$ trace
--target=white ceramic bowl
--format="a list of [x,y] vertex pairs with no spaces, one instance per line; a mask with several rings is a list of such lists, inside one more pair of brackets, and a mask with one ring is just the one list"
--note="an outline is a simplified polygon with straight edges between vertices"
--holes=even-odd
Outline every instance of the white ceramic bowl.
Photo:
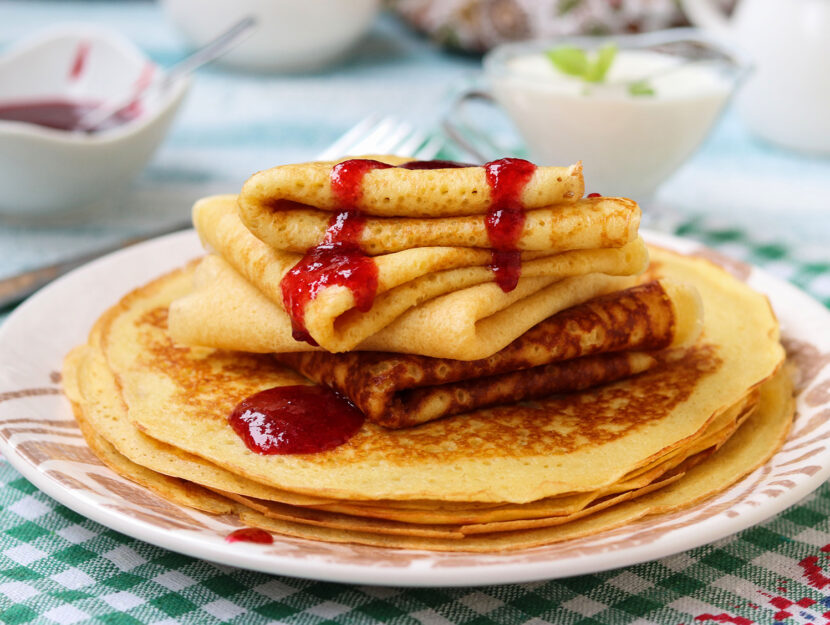
[[261,71],[298,71],[318,68],[337,59],[343,54],[368,30],[379,8],[379,0],[162,0],[168,16],[190,44],[195,47],[203,45],[224,31],[232,24],[248,16],[255,16],[259,25],[252,35],[220,59],[219,63],[248,70]]
[[[28,219],[83,208],[123,189],[145,165],[164,136],[188,88],[188,80],[181,80],[162,93],[152,88],[141,98],[135,119],[113,129],[89,134],[59,130],[22,122],[0,120],[0,215]],[[0,105],[49,101],[101,102],[130,92],[138,82],[158,71],[156,66],[130,42],[115,32],[86,25],[73,25],[45,31],[16,46],[0,58]]]
[[[461,94],[460,102],[472,97],[493,99],[512,120],[536,163],[548,165],[561,165],[583,160],[586,182],[590,191],[645,200],[692,154],[707,136],[746,69],[733,53],[695,30],[688,29],[606,38],[578,37],[502,45],[484,57],[485,91],[478,89]],[[589,83],[563,75],[546,57],[544,52],[563,44],[593,50],[611,40],[620,48],[604,84]],[[642,76],[648,76],[655,95],[631,95],[627,86]],[[449,118],[449,130],[463,146],[465,139],[462,127]],[[476,134],[487,135],[482,128]],[[485,159],[497,156],[485,153]]]

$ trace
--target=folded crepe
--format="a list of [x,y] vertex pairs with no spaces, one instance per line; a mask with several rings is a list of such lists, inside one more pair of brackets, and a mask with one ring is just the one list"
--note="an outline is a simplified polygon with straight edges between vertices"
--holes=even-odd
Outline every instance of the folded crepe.
[[[360,351],[384,351],[460,360],[474,360],[488,357],[508,345],[538,323],[558,312],[601,295],[634,286],[636,278],[632,276],[610,276],[599,272],[559,280],[555,277],[522,278],[514,291],[505,293],[493,282],[472,286],[437,297],[410,309],[382,329],[361,341],[354,349]],[[292,323],[287,313],[243,277],[219,256],[212,255],[203,259],[195,273],[193,291],[173,302],[169,310],[169,334],[179,344],[260,353],[280,353],[316,350],[320,349],[292,338]],[[306,314],[307,326],[316,339],[312,316]],[[320,342],[326,348],[337,344]],[[372,315],[374,308],[365,314]]]
[[[396,167],[370,171],[365,174],[354,206],[365,214],[386,217],[412,217],[435,218],[485,214],[492,204],[492,193],[483,167],[471,166],[449,169],[405,169]],[[342,210],[341,200],[332,188],[332,169],[340,160],[284,165],[256,173],[245,183],[240,198],[240,206],[244,220],[288,202],[311,206],[324,211]],[[522,191],[520,200],[527,210],[578,200],[584,193],[584,183],[581,163],[567,167],[537,167]],[[386,155],[371,155],[362,157],[396,166],[403,165],[413,159]]]
[[[501,220],[491,210],[520,210],[519,231],[511,233],[510,249],[553,252],[604,247],[619,247],[636,238],[640,212],[636,203],[628,199],[596,197],[580,200],[584,189],[581,165],[566,167],[538,167],[519,159],[505,159],[481,166],[404,170],[406,158],[379,156],[366,159],[288,165],[257,173],[245,183],[239,197],[240,219],[250,231],[273,248],[302,253],[324,242],[336,211],[353,211],[360,214],[360,226],[354,241],[366,255],[379,255],[413,248],[442,246],[484,248],[494,247],[489,228]],[[355,165],[354,174],[343,174],[339,168]],[[521,176],[520,187],[510,183],[515,174]],[[378,164],[387,168],[371,169]]]
[[[450,247],[425,247],[373,257],[378,273],[376,294],[371,310],[364,312],[358,310],[355,295],[350,289],[340,286],[322,287],[304,308],[305,327],[314,340],[327,351],[336,352],[353,350],[369,337],[378,333],[410,309],[442,295],[493,281],[490,250]],[[285,310],[281,282],[286,273],[300,261],[302,255],[273,248],[256,237],[244,226],[238,215],[236,196],[228,195],[202,199],[193,207],[193,223],[206,247],[219,255],[261,293],[280,309]],[[522,254],[521,280],[542,277],[555,280],[592,273],[623,276],[640,274],[647,266],[648,254],[642,239],[636,238],[624,246],[564,252],[526,252]],[[174,332],[181,341],[189,342],[183,334],[179,334],[181,309],[174,308]],[[311,346],[291,340],[291,347],[305,351]]]
[[[523,227],[514,247],[519,250],[559,252],[568,250],[623,246],[636,238],[640,219],[640,209],[636,202],[623,198],[597,197],[525,211]],[[375,256],[414,248],[442,246],[482,248],[492,248],[484,214],[435,218],[411,217],[366,217],[357,242],[365,253]],[[245,188],[239,197],[240,217],[247,228],[259,238],[274,248],[301,253],[323,242],[332,218],[332,212],[298,204],[251,205],[245,201]]]
[[693,286],[667,278],[606,295],[562,311],[537,325],[494,355],[480,360],[467,361],[373,352],[334,354],[323,352],[302,352],[277,354],[277,361],[290,366],[317,383],[326,385],[347,396],[371,421],[390,428],[408,427],[446,416],[492,405],[538,398],[558,392],[580,390],[640,373],[681,354],[682,350],[661,353],[657,351],[685,347],[695,342],[702,328],[702,303]]

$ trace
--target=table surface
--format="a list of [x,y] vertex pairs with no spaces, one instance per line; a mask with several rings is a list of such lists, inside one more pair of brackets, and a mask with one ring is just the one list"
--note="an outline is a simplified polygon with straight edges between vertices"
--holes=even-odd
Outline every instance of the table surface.
[[[10,623],[207,623],[230,622],[364,623],[687,622],[708,619],[735,623],[830,622],[830,578],[806,574],[809,563],[820,567],[830,548],[830,489],[826,486],[803,503],[767,523],[721,542],[649,564],[560,581],[473,589],[413,590],[355,587],[275,577],[231,569],[173,554],[107,530],[52,502],[0,460],[0,621]],[[119,199],[64,224],[18,225],[0,222],[0,277],[186,219],[193,200],[211,193],[236,191],[251,172],[276,164],[310,159],[365,115],[374,112],[395,114],[433,132],[451,93],[476,74],[479,59],[442,53],[388,16],[382,16],[365,40],[339,66],[306,75],[253,75],[208,68],[200,71],[171,133],[146,170]],[[830,304],[830,160],[794,154],[753,139],[729,110],[699,152],[662,187],[653,204],[668,218],[657,225],[696,238],[730,254],[761,265]],[[0,51],[14,41],[47,25],[73,21],[93,21],[123,31],[160,64],[171,64],[187,50],[155,4],[144,2],[44,2],[7,0],[0,4]]]

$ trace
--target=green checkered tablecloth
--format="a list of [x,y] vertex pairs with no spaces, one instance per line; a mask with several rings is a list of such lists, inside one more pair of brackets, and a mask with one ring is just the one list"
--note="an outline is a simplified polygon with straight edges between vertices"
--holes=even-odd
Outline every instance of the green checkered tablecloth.
[[[627,623],[690,624],[695,622],[750,623],[830,623],[830,487],[826,484],[807,499],[768,522],[719,542],[653,562],[602,573],[552,581],[476,588],[408,589],[345,585],[271,576],[222,566],[179,555],[127,537],[88,520],[49,499],[4,462],[0,460],[0,622],[10,624],[135,624],[294,623],[298,625],[382,623],[418,624]],[[700,219],[677,225],[676,233],[701,241],[734,257],[749,261],[793,282],[830,306],[830,257],[820,251],[792,250],[778,243],[749,241],[741,231]]]

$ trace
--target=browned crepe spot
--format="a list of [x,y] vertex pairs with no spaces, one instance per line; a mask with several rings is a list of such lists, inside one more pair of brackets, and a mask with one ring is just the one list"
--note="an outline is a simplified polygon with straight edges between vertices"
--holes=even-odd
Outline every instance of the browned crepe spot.
[[[317,383],[329,386],[349,397],[373,422],[392,428],[407,427],[438,418],[490,405],[537,398],[559,392],[580,390],[642,372],[659,363],[659,355],[633,354],[584,358],[596,354],[628,350],[660,350],[675,344],[689,344],[697,338],[700,322],[681,324],[683,335],[679,336],[674,302],[659,281],[652,282],[596,298],[558,313],[534,327],[500,351],[485,359],[466,361],[377,352],[356,352],[341,354],[321,352],[299,352],[276,355],[277,360],[292,367]],[[559,365],[542,367],[558,361],[570,361]],[[683,314],[696,315],[696,311],[683,310]]]

